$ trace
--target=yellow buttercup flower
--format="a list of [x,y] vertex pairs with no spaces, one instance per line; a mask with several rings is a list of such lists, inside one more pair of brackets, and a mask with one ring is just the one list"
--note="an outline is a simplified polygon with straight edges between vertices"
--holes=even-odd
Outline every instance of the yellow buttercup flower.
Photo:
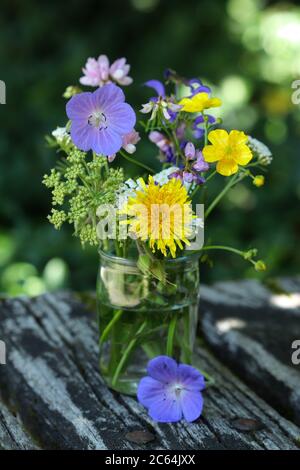
[[214,107],[219,107],[222,103],[220,99],[213,97],[211,98],[208,93],[204,92],[200,92],[191,98],[183,98],[178,104],[182,106],[182,111],[193,113],[196,112],[201,112],[205,110]]
[[157,249],[166,257],[170,251],[172,257],[175,257],[177,248],[184,249],[183,244],[189,244],[188,238],[192,233],[192,222],[194,217],[187,191],[180,180],[173,178],[168,182],[162,186],[155,184],[153,177],[149,176],[148,184],[141,178],[139,179],[142,189],[135,192],[135,196],[129,198],[127,202],[120,212],[129,216],[130,219],[122,222],[129,224],[129,232],[133,234],[142,241],[149,241],[149,246],[154,253]]
[[236,173],[238,170],[238,165],[245,166],[251,161],[253,155],[250,149],[247,145],[248,138],[243,131],[233,130],[228,134],[226,130],[218,129],[210,132],[208,138],[212,145],[206,145],[203,150],[203,155],[206,162],[217,162],[216,171],[224,176],[229,176]]

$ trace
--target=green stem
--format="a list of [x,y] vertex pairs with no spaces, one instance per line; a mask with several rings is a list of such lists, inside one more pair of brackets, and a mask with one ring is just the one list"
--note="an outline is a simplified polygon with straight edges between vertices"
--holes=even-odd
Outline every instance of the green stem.
[[152,174],[156,173],[155,172],[153,169],[137,160],[133,158],[132,158],[127,154],[121,151],[120,150],[120,154],[126,159],[130,162],[139,166],[146,170]]
[[186,307],[183,319],[183,326],[184,330],[183,335],[183,343],[182,350],[183,358],[183,362],[187,364],[191,364],[192,362],[192,353],[190,341],[190,316],[189,307]]
[[179,164],[179,160],[181,155],[181,151],[178,139],[176,133],[176,131],[174,131],[173,130],[172,135],[176,149],[176,166],[180,165]]
[[[211,245],[209,246],[203,246],[201,249],[201,251],[210,250],[219,250],[228,251],[236,254],[244,258],[244,259],[248,259],[246,258],[245,257],[245,252],[242,251],[232,247],[220,245]],[[256,262],[249,258],[248,261],[250,261],[254,266]]]
[[205,246],[200,250],[223,250],[232,252],[238,254],[242,256],[244,255],[244,252],[235,248],[221,245],[208,245],[210,246]]
[[206,118],[204,113],[202,113],[202,115],[204,119],[204,145],[206,146],[208,143],[208,120]]
[[168,329],[167,344],[166,351],[166,355],[172,357],[173,353],[174,337],[177,322],[177,318],[176,314],[173,314],[173,317],[171,321],[170,322]]
[[104,330],[99,340],[99,344],[101,345],[105,340],[116,322],[117,322],[123,313],[123,310],[117,310],[114,315],[112,319],[107,325]]
[[115,386],[118,380],[120,374],[124,366],[124,365],[128,358],[138,339],[138,337],[142,332],[146,326],[146,321],[145,321],[138,330],[135,336],[129,343],[124,352],[116,370],[112,380],[112,386]]
[[207,218],[214,208],[218,203],[224,196],[228,191],[230,189],[236,184],[243,179],[246,175],[244,174],[240,176],[236,175],[234,175],[230,180],[225,187],[212,202],[209,206],[207,210],[205,212],[205,218]]
[[217,174],[217,172],[215,169],[206,179],[206,183],[211,179]]

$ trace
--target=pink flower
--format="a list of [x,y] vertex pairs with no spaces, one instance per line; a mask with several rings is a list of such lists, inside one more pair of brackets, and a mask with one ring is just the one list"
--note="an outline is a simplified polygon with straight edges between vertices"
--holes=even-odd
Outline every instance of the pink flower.
[[111,66],[109,70],[110,75],[112,79],[116,82],[121,85],[130,85],[133,81],[131,77],[127,76],[130,70],[130,65],[126,64],[126,59],[124,58],[120,58],[115,61]]
[[136,144],[139,142],[140,138],[139,133],[137,132],[133,129],[132,131],[127,134],[123,136],[123,140],[122,147],[130,154],[134,153],[136,150]]
[[84,85],[95,86],[101,86],[104,84],[109,82],[109,61],[106,55],[100,55],[97,60],[94,58],[89,58],[86,63],[85,68],[82,69],[84,74],[84,76],[80,78],[79,82]]
[[84,68],[82,70],[84,74],[79,80],[81,84],[89,86],[99,87],[104,85],[113,81],[121,85],[128,85],[132,83],[132,78],[127,76],[131,67],[126,63],[126,58],[117,59],[110,67],[109,58],[105,55],[100,55],[97,60],[94,58],[88,58]]

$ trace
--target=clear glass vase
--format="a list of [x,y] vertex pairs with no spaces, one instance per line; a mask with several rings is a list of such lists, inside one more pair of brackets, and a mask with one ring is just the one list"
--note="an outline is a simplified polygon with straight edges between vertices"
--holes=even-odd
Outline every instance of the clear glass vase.
[[189,255],[180,258],[164,261],[165,270],[167,278],[167,284],[163,284],[158,280],[140,273],[135,259],[126,259],[100,252],[100,264],[97,283],[97,301],[99,332],[100,356],[100,371],[108,386],[117,391],[127,394],[135,394],[139,380],[145,375],[147,362],[152,358],[159,355],[168,355],[183,363],[191,364],[193,360],[193,351],[197,327],[199,291],[199,255]]

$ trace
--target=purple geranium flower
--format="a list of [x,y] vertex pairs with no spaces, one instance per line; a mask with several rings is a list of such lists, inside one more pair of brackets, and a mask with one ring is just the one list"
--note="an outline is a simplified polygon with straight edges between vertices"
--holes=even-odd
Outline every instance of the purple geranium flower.
[[159,422],[176,422],[180,420],[184,417],[186,421],[191,422],[197,419],[201,414],[203,406],[203,400],[201,392],[205,387],[205,383],[203,375],[197,370],[189,365],[181,364],[177,364],[175,360],[167,356],[159,356],[149,361],[147,369],[149,375],[143,378],[139,383],[137,395],[139,402],[147,408],[148,408],[150,417]]
[[66,106],[67,115],[71,122],[71,137],[75,145],[81,150],[86,151],[92,149],[95,153],[107,156],[115,153],[120,150],[124,135],[132,131],[136,121],[136,116],[131,106],[124,102],[125,98],[123,91],[117,86],[113,84],[107,84],[93,92],[86,92],[74,95],[68,102]]

